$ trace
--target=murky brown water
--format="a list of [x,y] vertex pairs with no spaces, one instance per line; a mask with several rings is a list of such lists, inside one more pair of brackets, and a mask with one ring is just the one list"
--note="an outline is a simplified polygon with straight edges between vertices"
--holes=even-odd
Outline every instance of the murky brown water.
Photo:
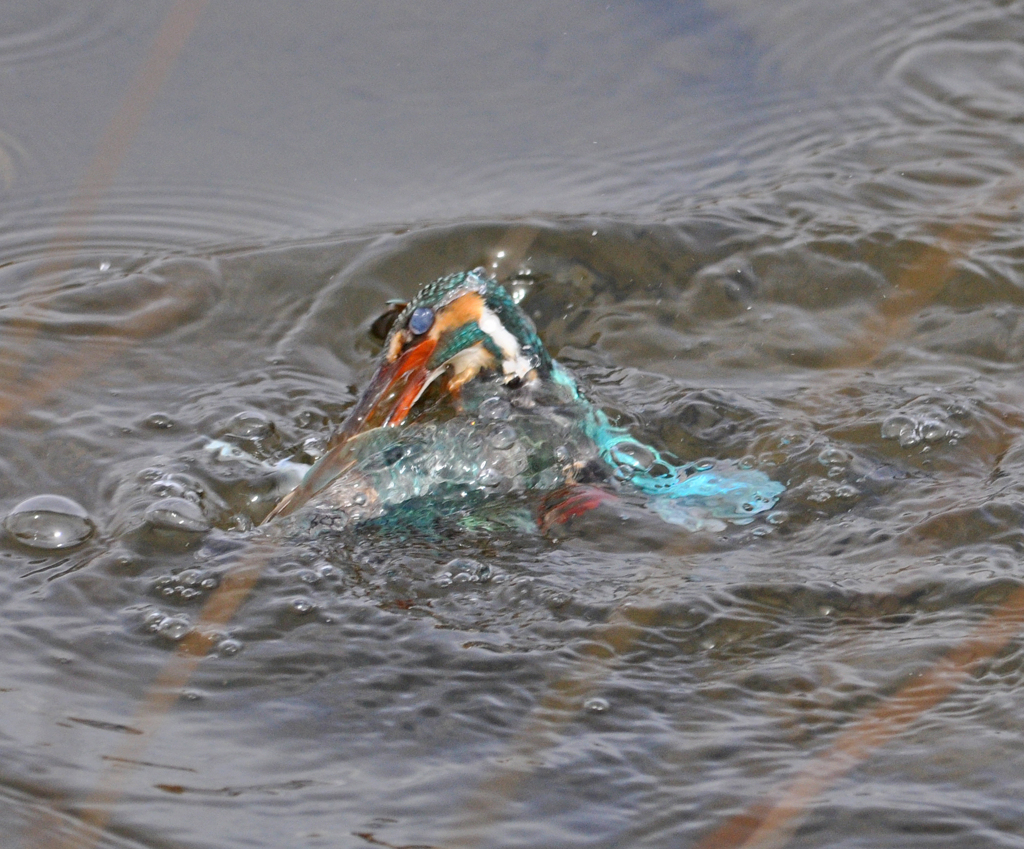
[[[26,847],[739,846],[722,829],[787,797],[801,816],[766,828],[761,846],[1024,846],[1024,654],[1013,601],[1024,586],[1024,240],[1023,229],[1024,3],[670,2],[410,5],[211,3],[167,54],[166,75],[152,70],[170,20],[190,3],[14,1],[0,15],[0,511],[47,492],[78,501],[97,530],[84,544],[52,551],[0,542],[0,821],[11,845]],[[368,330],[383,304],[446,272],[493,264],[518,286],[545,342],[607,412],[652,444],[685,458],[729,458],[764,470],[788,489],[770,516],[723,533],[685,534],[639,504],[580,517],[551,539],[496,531],[424,537],[375,530],[334,545],[278,539],[258,582],[163,716],[145,705],[154,682],[233,565],[254,554],[246,532],[276,498],[259,466],[219,462],[204,447],[213,439],[231,439],[266,460],[305,456],[339,423],[368,375],[377,347]],[[907,723],[889,735],[856,731],[962,646],[996,611],[1011,623],[931,705],[908,699]],[[170,497],[193,502],[195,531],[168,530],[153,506]],[[74,813],[105,789],[103,834],[76,837]],[[829,772],[830,746],[849,755]]]

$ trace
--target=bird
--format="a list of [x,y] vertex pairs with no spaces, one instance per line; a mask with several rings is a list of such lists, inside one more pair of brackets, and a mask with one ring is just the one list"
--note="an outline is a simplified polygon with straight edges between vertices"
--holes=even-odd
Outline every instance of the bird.
[[589,400],[573,374],[550,355],[531,320],[499,281],[481,268],[449,274],[423,286],[409,302],[393,304],[385,317],[391,323],[371,378],[321,456],[296,487],[284,496],[264,519],[264,524],[305,513],[311,526],[338,529],[384,521],[428,521],[436,514],[455,509],[466,516],[500,499],[532,497],[537,506],[531,522],[541,533],[629,492],[642,497],[662,519],[690,530],[717,530],[729,523],[746,524],[775,505],[785,488],[761,471],[730,464],[686,464],[635,438]]

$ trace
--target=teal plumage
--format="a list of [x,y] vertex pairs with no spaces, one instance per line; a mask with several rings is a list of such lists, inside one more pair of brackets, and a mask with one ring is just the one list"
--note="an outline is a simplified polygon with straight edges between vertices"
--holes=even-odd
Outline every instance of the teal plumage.
[[[644,495],[654,510],[667,521],[692,529],[722,527],[722,521],[745,523],[775,505],[784,488],[761,472],[724,463],[698,468],[676,461],[617,426],[587,399],[570,373],[551,358],[529,319],[497,281],[478,271],[449,275],[425,286],[396,317],[373,379],[341,430],[336,446],[310,471],[302,485],[280,503],[271,516],[290,513],[307,504],[315,520],[335,526],[380,521],[385,515],[447,509],[453,504],[479,504],[503,496],[559,491],[592,481],[608,490],[625,487]],[[459,398],[455,415],[421,415],[406,423],[406,415],[428,383],[443,376]],[[382,427],[370,426],[382,408],[386,414]],[[580,512],[570,508],[556,522]]]

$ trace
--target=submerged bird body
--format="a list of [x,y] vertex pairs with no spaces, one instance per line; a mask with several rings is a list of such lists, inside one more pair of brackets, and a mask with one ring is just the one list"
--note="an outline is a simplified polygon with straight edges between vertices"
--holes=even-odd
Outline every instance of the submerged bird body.
[[[305,523],[334,528],[382,520],[399,513],[407,521],[504,497],[557,493],[555,500],[547,499],[536,522],[543,528],[595,506],[617,488],[640,492],[664,519],[691,529],[723,527],[722,520],[744,523],[775,504],[784,487],[759,472],[722,464],[697,468],[678,465],[616,426],[584,397],[571,375],[550,357],[530,322],[500,284],[478,271],[451,275],[428,285],[397,315],[372,380],[336,436],[328,453],[311,469],[300,486],[279,502],[268,519],[301,510]],[[405,421],[429,385],[440,384],[441,398],[411,421]]]

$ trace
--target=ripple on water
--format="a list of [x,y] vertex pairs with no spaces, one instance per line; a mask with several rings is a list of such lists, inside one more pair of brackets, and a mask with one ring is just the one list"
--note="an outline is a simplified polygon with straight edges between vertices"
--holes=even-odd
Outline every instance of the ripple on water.
[[[1024,37],[1024,26],[1012,16],[1002,15],[1000,23],[1001,31],[998,40],[985,41],[949,40],[931,41],[907,51],[895,68],[897,80],[920,97],[934,112],[954,119],[1019,123],[1024,117],[1024,46],[1018,40]],[[1015,29],[1017,41],[1010,37]]]
[[[206,259],[178,257],[145,258],[106,253],[93,259],[79,258],[73,267],[61,268],[50,260],[11,263],[0,270],[0,283],[3,287],[3,320],[9,327],[31,331],[30,341],[52,336],[66,341],[89,336],[127,340],[151,337],[176,330],[205,316],[216,302],[219,291],[220,274],[215,263]],[[18,346],[22,340],[12,333],[5,346]],[[20,359],[31,352],[19,349],[7,351]]]
[[[707,220],[691,220],[686,228],[613,226],[543,227],[530,258],[534,278],[523,302],[544,338],[559,344],[599,403],[637,428],[637,437],[703,467],[706,458],[773,463],[771,475],[789,486],[785,503],[762,524],[772,536],[684,534],[663,524],[639,499],[591,511],[557,541],[505,527],[430,534],[399,528],[317,537],[273,536],[271,558],[245,604],[209,635],[217,648],[188,686],[218,696],[190,707],[200,742],[182,740],[182,760],[202,762],[212,740],[232,771],[247,772],[257,749],[270,777],[312,774],[336,782],[338,763],[430,772],[420,786],[410,777],[397,796],[338,800],[339,817],[421,798],[426,818],[484,775],[466,774],[464,764],[504,752],[556,685],[590,674],[593,685],[573,698],[553,750],[538,752],[524,797],[547,799],[563,776],[585,781],[596,806],[628,820],[640,785],[652,810],[690,792],[700,828],[722,813],[717,791],[734,776],[793,772],[797,760],[960,636],[991,598],[992,572],[1007,576],[1018,570],[1020,511],[1010,493],[987,510],[989,470],[961,459],[982,454],[984,432],[998,433],[996,376],[958,388],[908,346],[898,346],[870,373],[823,368],[820,357],[795,357],[783,339],[805,325],[808,350],[850,331],[885,291],[897,263],[870,232],[828,245],[774,248],[757,223],[730,222],[729,236],[695,236]],[[259,545],[228,527],[228,517],[265,492],[265,470],[232,454],[214,457],[202,447],[215,439],[273,461],[297,453],[337,423],[375,352],[365,334],[384,297],[403,297],[455,256],[470,266],[501,234],[470,226],[383,237],[371,248],[341,248],[335,239],[217,256],[213,322],[163,337],[140,355],[155,390],[130,369],[114,410],[99,386],[100,455],[119,459],[106,469],[107,532],[128,555],[118,567],[90,565],[46,584],[46,607],[62,627],[24,632],[33,652],[61,647],[99,688],[121,699],[149,682],[156,651],[171,652],[200,623],[199,607]],[[109,312],[115,333],[125,315],[98,265],[69,289],[60,277],[38,301],[45,339],[55,345]],[[493,401],[480,410],[497,455],[515,450],[502,439],[511,408]],[[218,530],[200,535],[179,521],[201,515]],[[745,258],[749,276],[730,277],[728,257]],[[101,635],[83,647],[64,648],[69,634]],[[211,273],[178,257],[175,274]],[[205,775],[195,783],[219,788],[236,778]],[[921,557],[921,548],[950,552],[941,563]],[[439,837],[386,835],[394,845]],[[649,461],[639,444],[623,460]],[[582,793],[557,804],[578,812]],[[162,511],[169,524],[154,531],[149,521]],[[1020,468],[1019,451],[1003,460],[1007,470]],[[686,779],[665,790],[669,769]],[[685,770],[663,760],[665,753],[685,759]],[[55,418],[54,433],[78,426]]]
[[56,0],[56,2],[17,3],[6,9],[0,21],[0,65],[37,65],[50,62],[66,62],[73,56],[102,48],[107,41],[116,37],[124,37],[124,27],[145,18],[130,4],[109,3],[102,0]]
[[[241,186],[215,183],[199,185],[134,182],[130,185],[109,187],[85,221],[64,188],[50,190],[34,185],[30,193],[14,192],[3,200],[0,252],[8,259],[61,259],[65,252],[75,255],[100,251],[108,254],[167,252],[168,246],[213,249],[226,245],[234,246],[265,243],[284,238],[298,238],[336,228],[338,219],[331,202],[319,201],[280,185]],[[8,158],[15,177],[33,164],[15,139],[0,135],[0,168]]]

